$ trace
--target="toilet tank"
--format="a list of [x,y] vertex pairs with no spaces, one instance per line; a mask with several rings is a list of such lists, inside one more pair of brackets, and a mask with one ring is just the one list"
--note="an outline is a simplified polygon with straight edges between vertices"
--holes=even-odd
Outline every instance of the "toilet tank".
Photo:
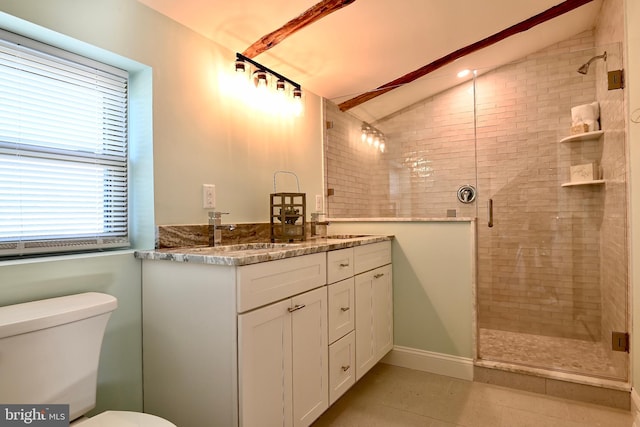
[[90,292],[0,307],[0,386],[0,401],[4,404],[16,403],[23,404],[70,404],[70,419],[75,419],[95,407],[98,362],[104,333],[111,312],[117,308],[117,298],[102,293]]

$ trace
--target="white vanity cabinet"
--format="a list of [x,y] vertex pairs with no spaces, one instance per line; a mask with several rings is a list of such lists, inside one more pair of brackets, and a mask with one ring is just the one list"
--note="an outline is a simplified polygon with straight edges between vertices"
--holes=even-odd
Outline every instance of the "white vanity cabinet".
[[143,365],[144,411],[164,417],[180,427],[231,426],[307,426],[328,407],[328,345],[326,267],[326,252],[243,266],[230,266],[148,260],[143,260]]
[[355,304],[356,368],[356,380],[358,380],[393,348],[393,305],[391,251],[390,242],[381,242],[373,244],[355,247],[355,280]]
[[142,264],[143,368],[144,411],[167,419],[180,427],[228,426],[233,427],[308,426],[390,350],[393,339],[391,277],[391,241],[378,242],[239,266],[208,263],[197,257],[179,262],[144,257]]
[[348,248],[327,252],[327,266],[329,322],[329,401],[331,405],[355,383],[355,308],[354,267],[354,248]]
[[[331,404],[378,362],[393,347],[393,311],[391,249],[391,242],[387,241],[327,252],[329,311],[329,385],[330,389],[329,400]],[[340,281],[331,284],[331,279]]]
[[239,396],[240,426],[309,426],[328,406],[328,386],[327,299],[326,287],[322,287],[238,316],[239,344]]

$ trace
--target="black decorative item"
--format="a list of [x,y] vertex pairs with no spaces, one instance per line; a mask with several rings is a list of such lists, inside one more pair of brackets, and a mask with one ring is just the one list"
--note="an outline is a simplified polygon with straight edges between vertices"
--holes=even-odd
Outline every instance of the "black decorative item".
[[[270,237],[272,242],[289,242],[306,239],[306,193],[299,193],[300,190],[298,178],[294,173],[285,171],[278,171],[274,173],[274,193],[270,193]],[[298,192],[277,192],[276,187],[276,175],[279,173],[285,173],[292,174],[296,179]]]

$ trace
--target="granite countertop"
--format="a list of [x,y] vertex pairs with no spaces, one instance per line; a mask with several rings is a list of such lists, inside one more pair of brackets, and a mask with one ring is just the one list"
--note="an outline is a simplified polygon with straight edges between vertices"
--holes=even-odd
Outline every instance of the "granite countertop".
[[205,246],[191,246],[187,247],[141,251],[135,251],[134,257],[145,260],[160,260],[228,266],[240,266],[317,253],[391,240],[393,236],[375,235],[337,235],[324,238],[315,238],[300,242],[286,243],[251,243],[232,245],[223,245],[215,247]]

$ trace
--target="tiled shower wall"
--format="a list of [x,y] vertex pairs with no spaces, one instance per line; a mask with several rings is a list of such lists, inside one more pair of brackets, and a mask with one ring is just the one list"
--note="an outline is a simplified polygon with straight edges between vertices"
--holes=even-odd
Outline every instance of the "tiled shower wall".
[[[602,341],[608,344],[611,340],[611,331],[628,331],[629,323],[627,306],[629,297],[628,265],[627,204],[627,153],[625,125],[625,113],[624,90],[608,90],[606,77],[603,68],[597,78],[597,95],[601,108],[601,119],[603,128],[607,130],[603,138],[602,161],[606,183],[603,218],[601,229],[601,282],[603,311],[602,320]],[[595,46],[604,46],[598,49],[597,53],[607,50],[607,70],[620,70],[624,68],[622,41],[624,40],[624,0],[605,0],[600,12],[597,25]],[[614,363],[619,366],[627,366],[629,358],[626,353],[612,352]]]
[[534,54],[517,63],[502,67],[479,78],[477,86],[478,118],[478,185],[482,190],[478,203],[484,205],[491,197],[494,207],[494,228],[487,227],[485,210],[479,210],[478,241],[478,280],[479,326],[485,328],[593,340],[601,340],[600,237],[605,188],[600,185],[561,187],[562,183],[570,181],[569,166],[599,161],[602,153],[602,141],[598,139],[584,142],[560,143],[560,139],[570,135],[571,107],[596,100],[596,68],[603,65],[594,63],[590,73],[585,76],[576,73],[577,68],[592,56],[594,40],[592,33],[588,32]]
[[386,136],[386,149],[384,154],[360,140],[362,122],[348,114],[341,113],[335,104],[327,101],[325,105],[326,120],[331,123],[332,128],[327,130],[326,159],[327,188],[336,192],[327,201],[330,216],[336,218],[402,217],[407,218],[445,217],[455,211],[456,216],[472,217],[476,215],[475,203],[463,204],[457,200],[457,191],[460,186],[468,184],[475,185],[475,162],[473,100],[472,84],[468,83],[452,89],[441,95],[430,98],[374,124]]
[[[619,319],[606,320],[612,315],[603,315],[603,303],[610,309],[625,299],[626,281],[625,223],[626,219],[624,144],[623,127],[611,121],[609,108],[622,108],[620,98],[607,106],[606,96],[596,92],[596,80],[602,86],[605,64],[601,61],[593,64],[587,76],[576,73],[578,67],[596,54],[594,32],[586,32],[514,63],[481,75],[477,80],[477,150],[474,135],[473,93],[467,83],[425,100],[373,124],[387,136],[386,153],[379,153],[360,141],[360,121],[326,102],[326,119],[332,126],[327,132],[326,150],[327,188],[335,191],[328,199],[328,212],[331,217],[442,217],[455,210],[457,216],[478,217],[478,318],[480,327],[599,341]],[[602,123],[607,132],[603,138],[581,143],[558,143],[570,133],[572,106],[594,101],[603,95]],[[600,160],[607,183],[603,186],[560,187],[569,180],[569,166]],[[456,197],[458,186],[471,183],[478,187],[478,200],[470,205],[461,204]],[[487,227],[486,203],[490,197],[494,203],[495,227]]]

